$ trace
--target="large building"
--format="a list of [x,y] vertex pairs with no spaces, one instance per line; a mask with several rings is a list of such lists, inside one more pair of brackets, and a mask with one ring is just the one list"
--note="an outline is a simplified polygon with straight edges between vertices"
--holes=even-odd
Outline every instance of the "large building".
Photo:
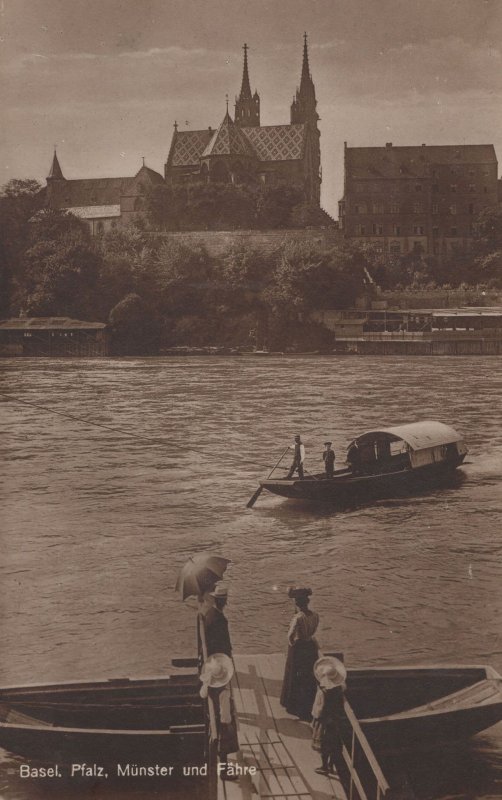
[[290,124],[260,125],[260,97],[256,91],[252,95],[248,67],[247,45],[244,45],[244,63],[240,95],[236,97],[234,120],[227,110],[218,129],[190,130],[179,130],[176,124],[165,168],[165,178],[167,183],[220,182],[245,183],[256,182],[268,185],[286,183],[304,186],[308,201],[320,206],[321,171],[317,105],[314,83],[310,72],[307,39],[305,33],[301,78],[290,108]]
[[497,159],[493,145],[414,146],[396,147],[388,142],[385,147],[348,147],[345,143],[344,164],[344,196],[339,205],[340,227],[346,237],[375,244],[382,251],[396,255],[415,251],[441,256],[450,252],[458,246],[468,246],[474,234],[474,222],[479,212],[485,207],[498,205]]
[[47,178],[46,197],[46,204],[48,208],[65,210],[85,220],[89,226],[92,234],[96,235],[132,221],[140,214],[143,208],[143,197],[149,187],[164,182],[161,175],[143,164],[135,176],[114,178],[65,179],[56,152],[54,152],[52,166]]

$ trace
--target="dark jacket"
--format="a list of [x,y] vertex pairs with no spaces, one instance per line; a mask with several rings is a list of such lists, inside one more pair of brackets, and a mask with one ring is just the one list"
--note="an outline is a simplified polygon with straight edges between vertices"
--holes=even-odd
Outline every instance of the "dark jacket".
[[211,607],[207,612],[204,619],[208,656],[217,653],[223,653],[229,656],[232,656],[232,651],[228,625],[228,622],[223,612],[215,607]]

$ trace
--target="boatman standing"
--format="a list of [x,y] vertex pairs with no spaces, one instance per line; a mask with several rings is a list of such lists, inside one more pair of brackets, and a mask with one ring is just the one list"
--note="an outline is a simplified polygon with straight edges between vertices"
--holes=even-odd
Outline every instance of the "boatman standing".
[[331,446],[332,442],[328,441],[324,443],[325,449],[322,456],[325,466],[326,478],[332,478],[334,474],[335,453]]
[[288,479],[293,477],[295,471],[298,471],[298,475],[300,479],[304,479],[304,472],[303,465],[305,457],[305,448],[301,440],[300,434],[295,436],[294,445],[288,449],[294,449],[294,458],[291,467],[287,476]]

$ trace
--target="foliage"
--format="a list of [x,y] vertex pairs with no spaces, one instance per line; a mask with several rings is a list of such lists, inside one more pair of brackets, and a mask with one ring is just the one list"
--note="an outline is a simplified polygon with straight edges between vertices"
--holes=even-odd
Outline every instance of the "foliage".
[[110,311],[109,320],[112,337],[112,347],[115,354],[120,355],[149,355],[158,351],[159,337],[159,321],[153,316],[147,304],[142,297],[135,293],[129,293]]
[[[291,227],[299,223],[300,208],[305,199],[304,192],[301,187],[280,184],[276,186],[236,185],[229,183],[196,183],[166,186],[156,185],[147,192],[145,199],[145,213],[151,228],[158,230],[223,230],[265,228],[282,228]],[[303,208],[304,215],[308,216],[309,212]]]
[[30,234],[31,244],[23,255],[22,300],[26,313],[37,316],[65,315],[83,318],[95,316],[95,303],[99,260],[91,239],[87,225],[73,215],[58,211],[41,211],[32,223]]
[[29,235],[30,218],[40,209],[43,202],[43,195],[40,184],[36,180],[30,179],[23,180],[17,179],[11,179],[0,191],[0,315],[6,315],[12,310],[16,311],[14,301],[21,272],[21,266],[22,254]]

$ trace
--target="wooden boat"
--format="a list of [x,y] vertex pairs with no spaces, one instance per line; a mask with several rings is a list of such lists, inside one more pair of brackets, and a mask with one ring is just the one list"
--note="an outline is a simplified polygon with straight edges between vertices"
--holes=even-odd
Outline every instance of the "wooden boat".
[[89,683],[69,683],[0,689],[0,746],[12,753],[52,764],[149,764],[202,764],[206,761],[207,736],[204,706],[199,694],[200,682],[196,673],[192,675],[176,675],[166,678],[137,680],[121,679]]
[[[38,762],[63,765],[88,763],[115,767],[119,764],[206,764],[208,733],[203,704],[198,693],[200,684],[197,675],[138,680],[121,679],[90,683],[69,683],[0,689],[0,746],[10,752]],[[472,736],[502,719],[502,678],[493,668],[484,666],[454,666],[357,669],[348,671],[346,697],[371,745],[390,749],[434,745]]]
[[335,471],[332,478],[327,478],[325,473],[307,474],[303,479],[270,477],[260,482],[260,487],[270,492],[287,498],[320,501],[349,501],[391,496],[414,487],[435,485],[441,478],[450,476],[463,461],[467,453],[467,448],[460,435],[451,427],[436,421],[422,421],[414,423],[368,431],[352,441],[347,450],[347,467]]
[[369,740],[373,745],[396,750],[413,747],[428,747],[468,738],[502,720],[502,677],[490,666],[440,666],[436,667],[414,667],[349,670],[347,682],[347,698]]

